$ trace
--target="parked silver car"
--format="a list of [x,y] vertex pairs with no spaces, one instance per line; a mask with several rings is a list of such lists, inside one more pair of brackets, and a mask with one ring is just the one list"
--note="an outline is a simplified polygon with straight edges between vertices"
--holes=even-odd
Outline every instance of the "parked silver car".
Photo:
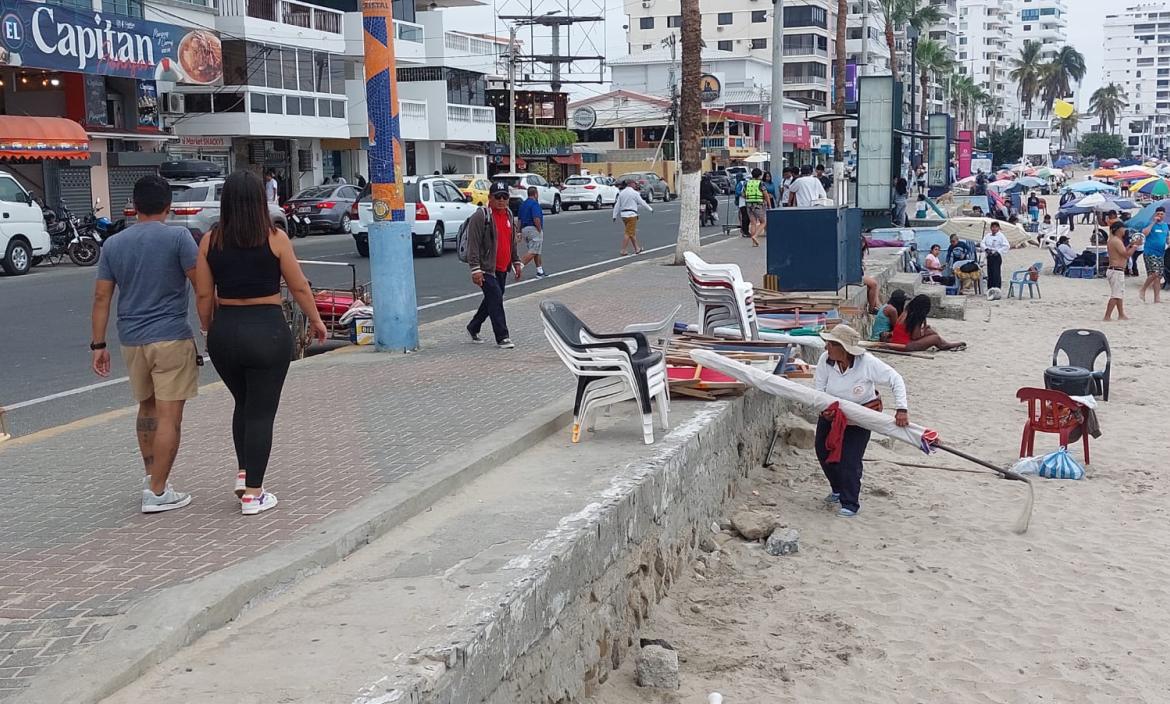
[[[172,205],[167,224],[181,226],[188,229],[197,242],[220,220],[220,204],[224,182],[224,177],[209,178],[169,180],[172,192]],[[288,233],[288,221],[283,211],[279,206],[269,203],[268,208],[273,224]],[[128,202],[123,211],[128,226],[136,221],[136,213],[132,203]]]
[[320,231],[348,233],[351,219],[351,207],[358,198],[359,190],[355,185],[344,185],[329,184],[303,189],[287,201],[286,205],[299,216],[308,219],[310,231]]
[[657,200],[668,201],[672,198],[668,184],[655,173],[651,172],[632,172],[620,175],[616,179],[618,183],[627,182],[639,191],[644,200],[650,204]]

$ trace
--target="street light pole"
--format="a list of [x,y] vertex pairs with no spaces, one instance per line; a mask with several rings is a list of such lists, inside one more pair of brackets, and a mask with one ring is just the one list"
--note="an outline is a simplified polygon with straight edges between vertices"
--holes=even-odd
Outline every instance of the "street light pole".
[[367,112],[372,135],[368,151],[373,220],[368,230],[368,240],[373,297],[375,345],[379,351],[411,351],[418,349],[419,341],[411,227],[406,220],[403,184],[403,150],[399,125],[399,109],[394,46],[394,29],[390,0],[362,0]]
[[910,40],[910,50],[911,54],[910,69],[911,102],[910,123],[910,147],[909,160],[911,169],[915,168],[915,139],[917,107],[916,100],[916,52],[919,35],[918,29],[911,24],[907,28],[907,35]]
[[783,130],[784,120],[784,80],[783,73],[784,59],[783,48],[784,26],[784,0],[773,0],[774,9],[772,27],[772,65],[770,122],[771,126],[769,145],[771,167],[774,172],[778,166],[782,172],[784,165]]
[[513,24],[510,28],[508,59],[509,105],[509,162],[508,167],[510,172],[518,172],[516,165],[516,106],[515,93],[517,53],[516,39],[517,31],[517,25]]

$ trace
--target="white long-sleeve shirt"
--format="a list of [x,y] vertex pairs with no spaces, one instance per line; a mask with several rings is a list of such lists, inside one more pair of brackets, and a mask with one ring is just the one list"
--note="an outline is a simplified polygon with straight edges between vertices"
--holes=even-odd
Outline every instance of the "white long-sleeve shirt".
[[816,366],[814,374],[814,388],[835,397],[863,405],[872,401],[879,396],[876,387],[879,383],[892,389],[896,410],[908,410],[908,397],[905,383],[901,375],[887,364],[868,352],[853,358],[852,366],[842,372],[837,364],[830,360],[827,353],[823,353]]
[[637,215],[641,206],[653,212],[653,208],[643,200],[638,191],[631,187],[626,187],[621,190],[615,200],[613,211],[613,219],[616,220],[619,216],[624,217],[631,217]]
[[1010,244],[1005,236],[1001,232],[993,232],[989,231],[982,239],[982,246],[985,251],[990,252],[996,252],[1002,255],[1007,253],[1010,249]]

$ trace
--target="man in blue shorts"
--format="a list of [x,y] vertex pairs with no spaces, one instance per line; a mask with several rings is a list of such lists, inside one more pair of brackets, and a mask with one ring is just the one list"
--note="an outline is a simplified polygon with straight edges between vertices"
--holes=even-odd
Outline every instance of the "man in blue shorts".
[[1143,231],[1144,241],[1143,245],[1144,259],[1147,277],[1139,292],[1139,298],[1145,303],[1147,289],[1153,289],[1153,303],[1160,303],[1161,283],[1168,236],[1170,236],[1170,226],[1165,221],[1165,210],[1162,206],[1155,209],[1153,221]]
[[543,227],[543,212],[538,197],[538,190],[534,187],[529,187],[527,192],[528,198],[520,204],[518,215],[522,235],[526,245],[527,251],[522,260],[522,265],[526,266],[535,260],[537,268],[536,273],[538,277],[546,276],[542,263]]

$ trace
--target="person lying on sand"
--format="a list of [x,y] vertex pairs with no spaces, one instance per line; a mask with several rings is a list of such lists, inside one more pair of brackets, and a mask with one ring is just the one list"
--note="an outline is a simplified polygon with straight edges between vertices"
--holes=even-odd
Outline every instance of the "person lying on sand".
[[906,304],[905,309],[893,326],[888,342],[881,344],[884,348],[898,351],[911,352],[925,351],[934,348],[944,351],[960,351],[966,349],[966,342],[951,343],[946,341],[926,323],[932,305],[929,296],[921,294],[916,296]]

